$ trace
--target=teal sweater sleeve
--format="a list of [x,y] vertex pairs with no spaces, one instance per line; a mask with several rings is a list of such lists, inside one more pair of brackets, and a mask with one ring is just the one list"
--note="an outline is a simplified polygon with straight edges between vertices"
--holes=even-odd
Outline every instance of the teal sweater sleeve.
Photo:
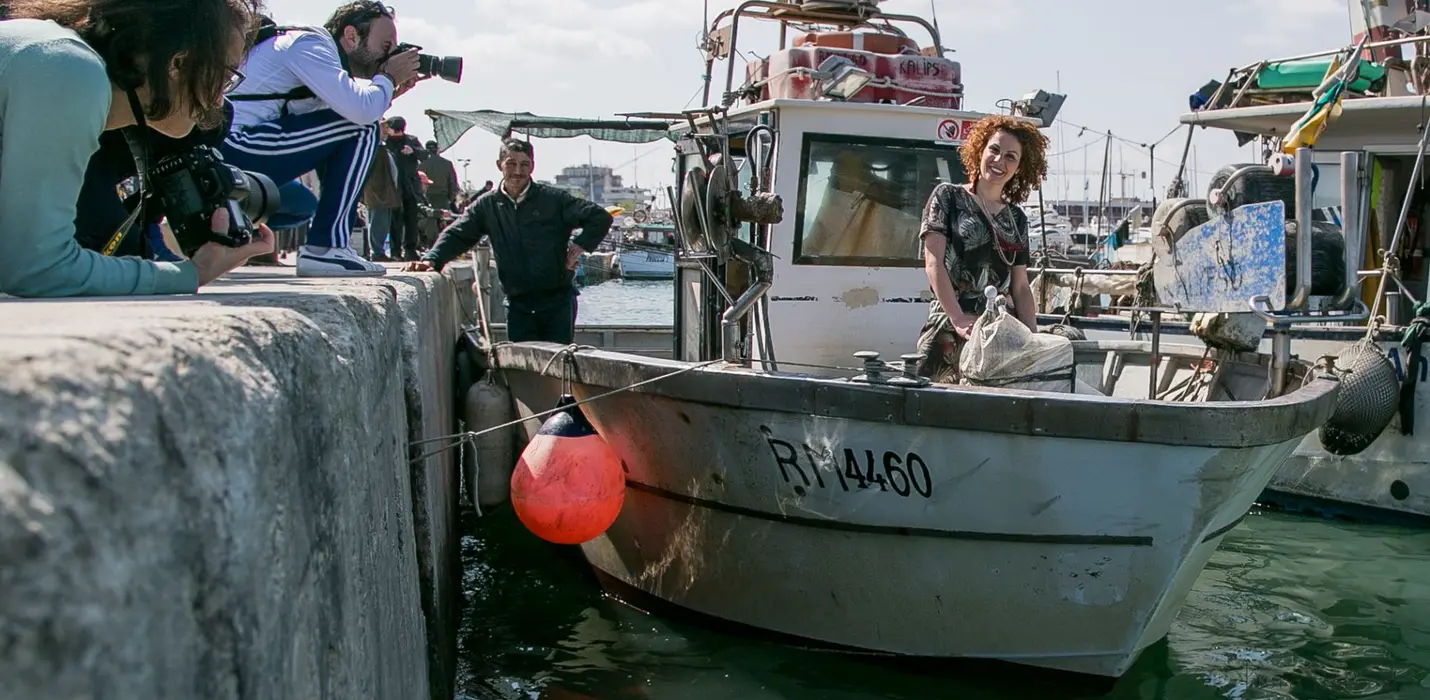
[[[0,52],[0,292],[21,297],[113,296],[194,293],[198,287],[197,270],[191,262],[172,263],[110,257],[80,247],[73,237],[77,200],[90,157],[97,149],[110,107],[111,88],[102,59],[78,38],[58,37],[48,30],[29,42],[10,41]],[[41,28],[58,28],[48,23],[35,23]]]

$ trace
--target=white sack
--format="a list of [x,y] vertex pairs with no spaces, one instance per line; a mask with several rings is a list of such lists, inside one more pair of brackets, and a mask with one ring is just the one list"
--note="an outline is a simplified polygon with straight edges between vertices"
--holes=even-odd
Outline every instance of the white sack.
[[1075,371],[1074,353],[1070,340],[1058,335],[1035,333],[1009,312],[1005,298],[997,297],[990,301],[987,309],[974,323],[970,338],[961,351],[959,365],[962,383],[968,385],[1063,393],[1072,393],[1075,389],[1074,375]]

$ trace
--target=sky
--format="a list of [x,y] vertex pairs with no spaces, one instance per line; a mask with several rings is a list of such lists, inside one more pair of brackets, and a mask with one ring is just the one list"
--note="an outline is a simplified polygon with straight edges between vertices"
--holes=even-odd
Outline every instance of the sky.
[[[1111,152],[1112,194],[1149,197],[1149,169],[1161,197],[1179,161],[1186,130],[1167,137],[1188,105],[1187,97],[1211,79],[1222,80],[1230,68],[1268,59],[1337,48],[1351,43],[1348,0],[883,0],[883,11],[929,17],[932,3],[950,57],[962,64],[966,110],[993,112],[997,101],[1041,89],[1068,95],[1057,124],[1045,131],[1051,140],[1050,177],[1044,189],[1047,199],[1080,199],[1086,182],[1090,198],[1097,199],[1105,131],[1116,135]],[[425,109],[526,111],[545,116],[606,117],[622,112],[679,110],[697,101],[704,64],[696,47],[703,23],[705,0],[399,0],[392,3],[398,18],[399,40],[424,46],[424,53],[463,56],[466,68],[460,85],[431,78],[397,100],[387,116],[406,116],[410,132],[426,141],[433,131]],[[548,179],[565,166],[588,162],[614,167],[626,180],[647,187],[669,184],[672,150],[667,142],[633,146],[580,138],[535,140],[537,178]],[[1228,132],[1199,129],[1193,141],[1197,188],[1203,188],[1217,167],[1251,157]],[[446,153],[474,183],[496,178],[497,137],[474,129]],[[279,24],[322,24],[339,0],[267,0],[268,11]],[[772,24],[741,22],[740,50],[767,57],[778,45]],[[738,3],[734,0],[709,0],[711,16]],[[1153,160],[1137,147],[1162,139]],[[723,64],[717,62],[715,95],[723,89]]]

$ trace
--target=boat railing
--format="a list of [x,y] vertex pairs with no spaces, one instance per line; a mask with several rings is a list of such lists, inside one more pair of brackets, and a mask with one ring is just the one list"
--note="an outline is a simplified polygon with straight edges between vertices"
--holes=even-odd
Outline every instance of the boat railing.
[[[1356,44],[1322,51],[1307,53],[1281,58],[1261,60],[1231,69],[1225,81],[1215,90],[1202,109],[1206,111],[1215,111],[1240,107],[1245,96],[1252,93],[1257,75],[1265,69],[1283,64],[1341,55],[1344,59],[1378,49],[1400,49],[1407,46],[1419,47],[1430,42],[1430,35],[1415,35],[1373,42],[1366,39]],[[1281,92],[1304,92],[1303,88],[1255,88],[1257,94]],[[1244,81],[1228,102],[1222,105],[1221,100],[1226,91],[1239,81]],[[1332,76],[1328,77],[1313,93],[1313,97],[1318,97],[1326,88]],[[1356,95],[1348,94],[1347,99],[1353,99]]]
[[[880,32],[908,36],[894,24],[898,22],[919,25],[930,35],[934,54],[941,56],[944,50],[938,29],[926,20],[918,16],[884,13],[872,4],[850,2],[850,11],[811,10],[794,3],[777,0],[746,0],[734,8],[720,12],[711,23],[701,47],[706,56],[703,103],[709,105],[712,73],[716,59],[728,59],[737,52],[740,21],[741,17],[780,22],[779,50],[786,48],[788,27],[792,24],[828,25],[852,28],[868,28]],[[727,60],[726,86],[723,94],[728,97],[734,93],[735,60]],[[728,41],[724,36],[721,24],[729,19]]]

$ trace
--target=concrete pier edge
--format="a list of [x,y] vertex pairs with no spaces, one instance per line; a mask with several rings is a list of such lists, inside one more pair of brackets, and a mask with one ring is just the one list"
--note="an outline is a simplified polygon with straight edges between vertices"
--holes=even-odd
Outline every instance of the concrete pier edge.
[[466,283],[431,274],[326,280],[295,280],[290,269],[248,268],[194,296],[71,300],[0,300],[0,542],[0,698],[452,698],[460,593],[457,454],[451,450],[413,461],[439,446],[409,447],[410,441],[453,433],[453,353]]

